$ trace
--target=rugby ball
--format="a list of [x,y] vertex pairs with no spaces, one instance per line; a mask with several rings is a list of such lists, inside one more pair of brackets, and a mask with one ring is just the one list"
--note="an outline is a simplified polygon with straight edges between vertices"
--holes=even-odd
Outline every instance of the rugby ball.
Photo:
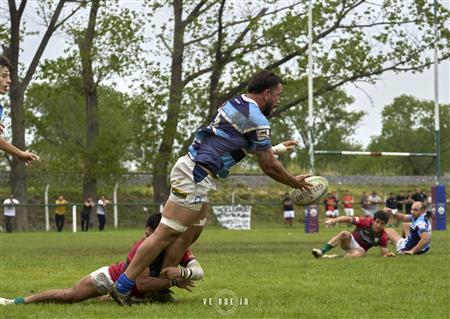
[[313,176],[306,178],[306,181],[313,186],[308,190],[294,189],[291,194],[291,197],[294,203],[301,205],[307,205],[312,204],[316,202],[327,192],[329,184],[327,180],[323,177],[319,176]]

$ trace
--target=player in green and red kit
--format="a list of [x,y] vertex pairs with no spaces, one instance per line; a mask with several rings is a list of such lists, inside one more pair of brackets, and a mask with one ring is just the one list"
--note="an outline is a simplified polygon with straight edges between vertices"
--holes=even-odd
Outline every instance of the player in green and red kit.
[[389,218],[388,214],[382,211],[379,211],[375,213],[374,217],[356,217],[342,216],[335,218],[326,219],[325,223],[327,226],[334,225],[337,223],[350,223],[356,226],[355,230],[351,233],[347,231],[343,231],[334,237],[321,249],[313,249],[312,254],[317,258],[338,258],[341,256],[335,255],[326,255],[327,252],[340,244],[342,249],[344,249],[346,253],[343,257],[364,257],[369,249],[374,246],[380,246],[381,255],[384,257],[393,257],[396,255],[387,249],[388,239],[387,233],[385,232],[384,227]]

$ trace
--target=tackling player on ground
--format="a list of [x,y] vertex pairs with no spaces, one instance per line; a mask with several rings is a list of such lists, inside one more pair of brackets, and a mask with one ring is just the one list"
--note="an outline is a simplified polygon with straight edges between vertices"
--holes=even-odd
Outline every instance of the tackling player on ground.
[[[103,267],[82,278],[74,287],[65,289],[55,289],[42,292],[25,297],[17,297],[13,299],[0,298],[0,305],[24,304],[53,302],[58,303],[74,303],[108,294],[119,275],[125,271],[126,267],[132,260],[137,250],[146,237],[150,236],[154,231],[159,223],[161,218],[161,214],[153,214],[148,219],[146,225],[144,238],[135,243],[127,256],[127,260],[112,265]],[[161,261],[164,257],[164,253],[160,255],[150,267],[146,268],[138,278],[135,285],[132,290],[132,301],[136,303],[140,302],[165,301],[158,292],[175,286],[190,291],[194,285],[192,280],[199,280],[203,278],[203,269],[192,253],[188,249],[179,263],[180,267],[171,267],[163,270],[166,277],[171,278],[158,278],[160,271]],[[188,271],[192,274],[189,280],[180,278],[181,274]]]
[[342,216],[335,218],[326,219],[325,225],[329,226],[334,225],[337,223],[350,223],[356,226],[355,230],[351,233],[347,231],[343,231],[334,237],[321,249],[314,248],[311,253],[317,258],[338,258],[341,256],[335,255],[326,255],[326,253],[338,245],[346,252],[343,257],[364,257],[369,249],[374,246],[380,246],[380,252],[383,257],[393,257],[396,255],[387,249],[388,239],[387,233],[385,232],[384,227],[389,218],[388,214],[382,211],[377,211],[373,217],[356,217]]

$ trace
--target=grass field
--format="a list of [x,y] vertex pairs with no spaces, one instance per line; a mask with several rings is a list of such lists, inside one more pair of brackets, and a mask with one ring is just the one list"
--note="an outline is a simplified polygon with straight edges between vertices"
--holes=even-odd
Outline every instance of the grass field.
[[[348,227],[342,225],[332,229],[321,229],[320,234],[305,234],[302,226],[298,224],[295,229],[286,229],[277,225],[260,227],[247,231],[230,231],[213,227],[207,228],[192,249],[205,270],[205,279],[198,283],[193,293],[176,290],[177,303],[169,305],[154,304],[122,308],[111,301],[92,300],[70,305],[50,304],[0,307],[0,318],[6,318],[206,318],[225,317],[234,318],[449,318],[450,283],[449,232],[433,232],[432,250],[423,256],[401,256],[394,258],[380,258],[378,248],[373,248],[365,259],[353,260],[315,260],[310,252],[313,247],[321,247],[331,235]],[[124,259],[133,242],[141,236],[142,231],[136,230],[79,233],[28,233],[0,234],[0,296],[10,298],[52,288],[70,287],[79,279],[97,268]],[[218,305],[216,297],[223,297],[222,302],[230,301],[233,295],[238,306]],[[232,312],[225,315],[221,314],[214,305],[221,310]],[[342,253],[337,247],[333,252]]]

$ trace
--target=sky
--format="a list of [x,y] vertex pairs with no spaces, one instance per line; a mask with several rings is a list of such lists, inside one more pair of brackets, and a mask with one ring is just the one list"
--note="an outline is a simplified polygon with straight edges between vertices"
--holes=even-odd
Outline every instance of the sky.
[[[382,125],[381,120],[381,113],[384,106],[393,102],[394,98],[403,94],[408,94],[420,99],[434,100],[434,68],[432,67],[420,74],[414,74],[410,72],[398,74],[391,72],[382,74],[376,84],[358,83],[358,89],[352,83],[346,86],[347,92],[355,98],[355,102],[351,105],[351,109],[358,110],[363,110],[368,114],[364,117],[353,138],[355,141],[367,146],[370,141],[371,136],[380,134]],[[444,61],[439,64],[439,102],[445,104],[450,104],[450,99],[449,95],[450,87],[450,65],[449,61]],[[65,40],[61,34],[56,34],[50,41],[44,53],[44,58],[52,59],[60,56],[62,52],[62,48],[66,47]],[[35,37],[27,37],[22,46],[23,50],[21,61],[27,64],[30,62],[38,44],[38,39]],[[31,13],[25,13],[24,17],[32,23],[36,20]],[[4,15],[5,11],[2,10],[0,20],[7,19]]]
[[[384,73],[374,85],[364,83],[357,85],[365,91],[355,88],[352,84],[346,87],[348,93],[354,97],[356,101],[352,104],[351,108],[355,110],[363,110],[367,113],[360,126],[356,131],[354,139],[365,145],[369,144],[371,135],[380,135],[382,126],[381,115],[384,106],[392,103],[395,97],[405,94],[411,95],[419,99],[434,100],[434,66],[420,74],[415,74],[408,72],[397,74],[390,72]],[[449,95],[450,87],[450,65],[448,60],[440,63],[438,71],[439,93],[439,100],[440,104],[450,104],[450,99]]]

